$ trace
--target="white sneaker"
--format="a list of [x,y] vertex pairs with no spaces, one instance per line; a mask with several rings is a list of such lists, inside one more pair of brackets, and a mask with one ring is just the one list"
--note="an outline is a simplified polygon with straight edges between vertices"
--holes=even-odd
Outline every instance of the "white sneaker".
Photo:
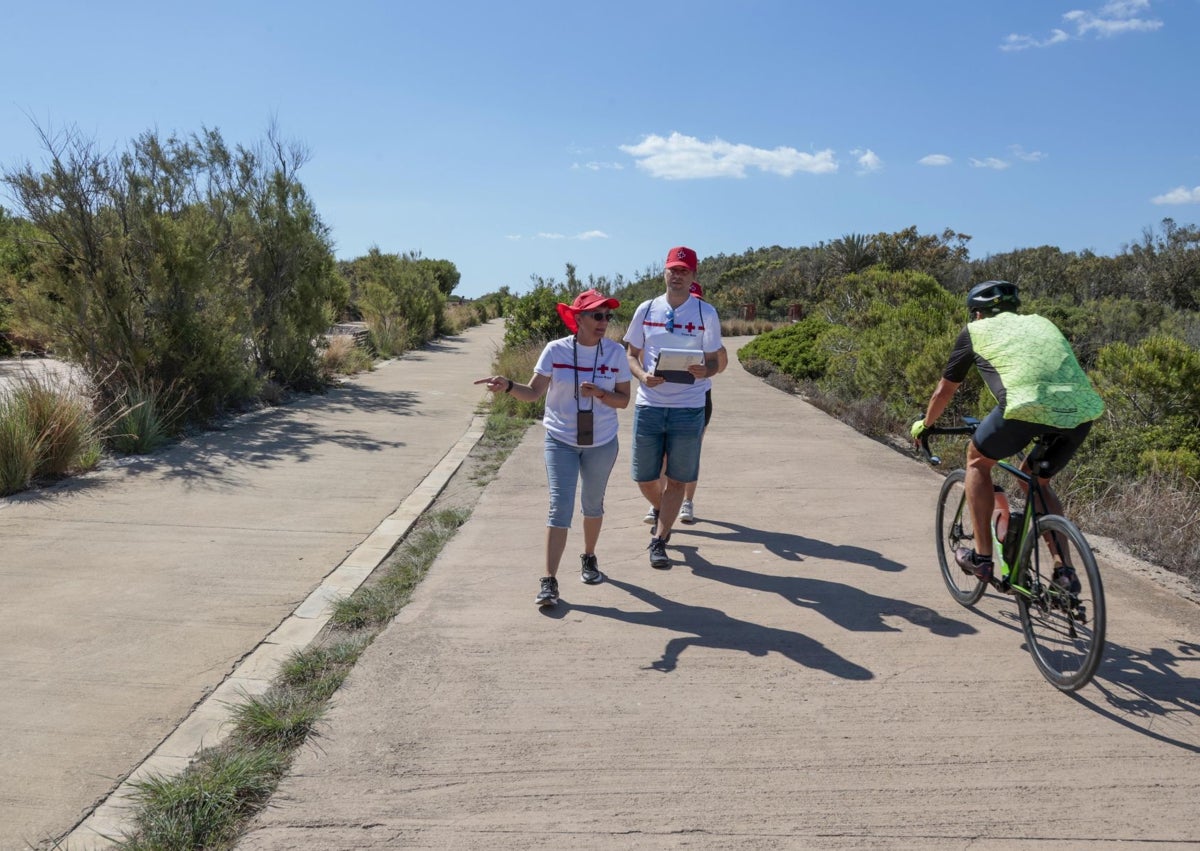
[[684,500],[681,506],[678,518],[681,523],[691,524],[695,523],[693,502],[689,500]]
[[657,508],[650,508],[643,519],[644,524],[653,526],[657,524],[658,516],[659,513]]

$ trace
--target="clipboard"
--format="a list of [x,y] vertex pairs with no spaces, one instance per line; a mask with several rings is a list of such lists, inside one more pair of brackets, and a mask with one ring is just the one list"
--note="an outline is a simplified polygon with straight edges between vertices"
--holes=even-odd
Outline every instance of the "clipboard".
[[653,371],[654,375],[663,377],[668,383],[693,384],[697,378],[686,369],[690,364],[704,364],[704,354],[701,350],[689,349],[662,348],[656,356]]

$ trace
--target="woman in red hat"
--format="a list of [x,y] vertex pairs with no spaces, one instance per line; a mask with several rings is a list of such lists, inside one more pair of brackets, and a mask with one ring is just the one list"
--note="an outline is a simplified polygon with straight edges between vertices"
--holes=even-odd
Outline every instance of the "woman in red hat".
[[581,555],[581,582],[595,585],[603,580],[595,553],[603,521],[605,491],[619,450],[617,410],[627,407],[630,400],[630,370],[623,345],[604,339],[608,324],[620,302],[591,288],[579,294],[571,305],[557,304],[558,314],[572,334],[546,344],[527,385],[499,375],[475,381],[494,393],[508,393],[527,403],[546,396],[543,424],[546,430],[544,448],[550,498],[545,553],[545,570],[535,602],[541,606],[554,606],[560,598],[556,576],[574,513],[576,490],[580,482],[585,551]]

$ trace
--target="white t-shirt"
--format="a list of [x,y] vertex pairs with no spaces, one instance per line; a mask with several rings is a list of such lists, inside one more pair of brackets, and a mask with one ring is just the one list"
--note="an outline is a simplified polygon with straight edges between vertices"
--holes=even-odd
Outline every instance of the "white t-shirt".
[[593,381],[601,390],[612,391],[618,383],[630,381],[631,377],[625,350],[619,342],[603,338],[597,346],[576,345],[574,335],[552,341],[545,346],[534,369],[535,373],[551,378],[546,396],[543,424],[549,434],[567,445],[577,446],[577,411],[591,409],[593,413],[593,446],[604,445],[617,437],[619,425],[616,410],[595,398],[576,397],[578,382]]
[[[624,339],[629,344],[642,350],[642,367],[649,373],[661,348],[693,349],[707,353],[717,352],[723,345],[719,318],[714,307],[701,299],[693,297],[673,311],[673,331],[668,334],[667,329],[670,307],[664,295],[642,303],[633,314]],[[652,388],[640,383],[637,392],[636,404],[673,408],[699,408],[705,406],[705,395],[711,386],[711,380],[705,377],[690,384],[666,382]]]

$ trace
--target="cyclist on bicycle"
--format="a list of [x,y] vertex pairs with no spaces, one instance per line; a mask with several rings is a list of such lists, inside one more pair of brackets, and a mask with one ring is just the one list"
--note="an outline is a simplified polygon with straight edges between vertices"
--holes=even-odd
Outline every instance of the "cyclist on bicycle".
[[[1038,507],[1046,513],[1062,514],[1062,505],[1047,485],[1050,478],[1065,467],[1105,408],[1065,337],[1050,320],[1036,314],[1017,315],[1020,302],[1016,284],[993,280],[976,284],[966,296],[970,320],[957,338],[942,376],[930,399],[925,416],[912,424],[911,434],[915,441],[937,420],[974,364],[998,404],[980,423],[968,446],[965,490],[974,530],[989,530],[994,504],[992,469],[996,462],[1020,452],[1037,436],[1053,435],[1037,475],[1048,505]],[[954,558],[962,570],[988,582],[993,571],[991,534],[977,535],[974,549],[958,548]],[[1072,593],[1079,593],[1079,582],[1071,565],[1055,564],[1054,581]],[[1021,469],[1031,473],[1025,461]]]

